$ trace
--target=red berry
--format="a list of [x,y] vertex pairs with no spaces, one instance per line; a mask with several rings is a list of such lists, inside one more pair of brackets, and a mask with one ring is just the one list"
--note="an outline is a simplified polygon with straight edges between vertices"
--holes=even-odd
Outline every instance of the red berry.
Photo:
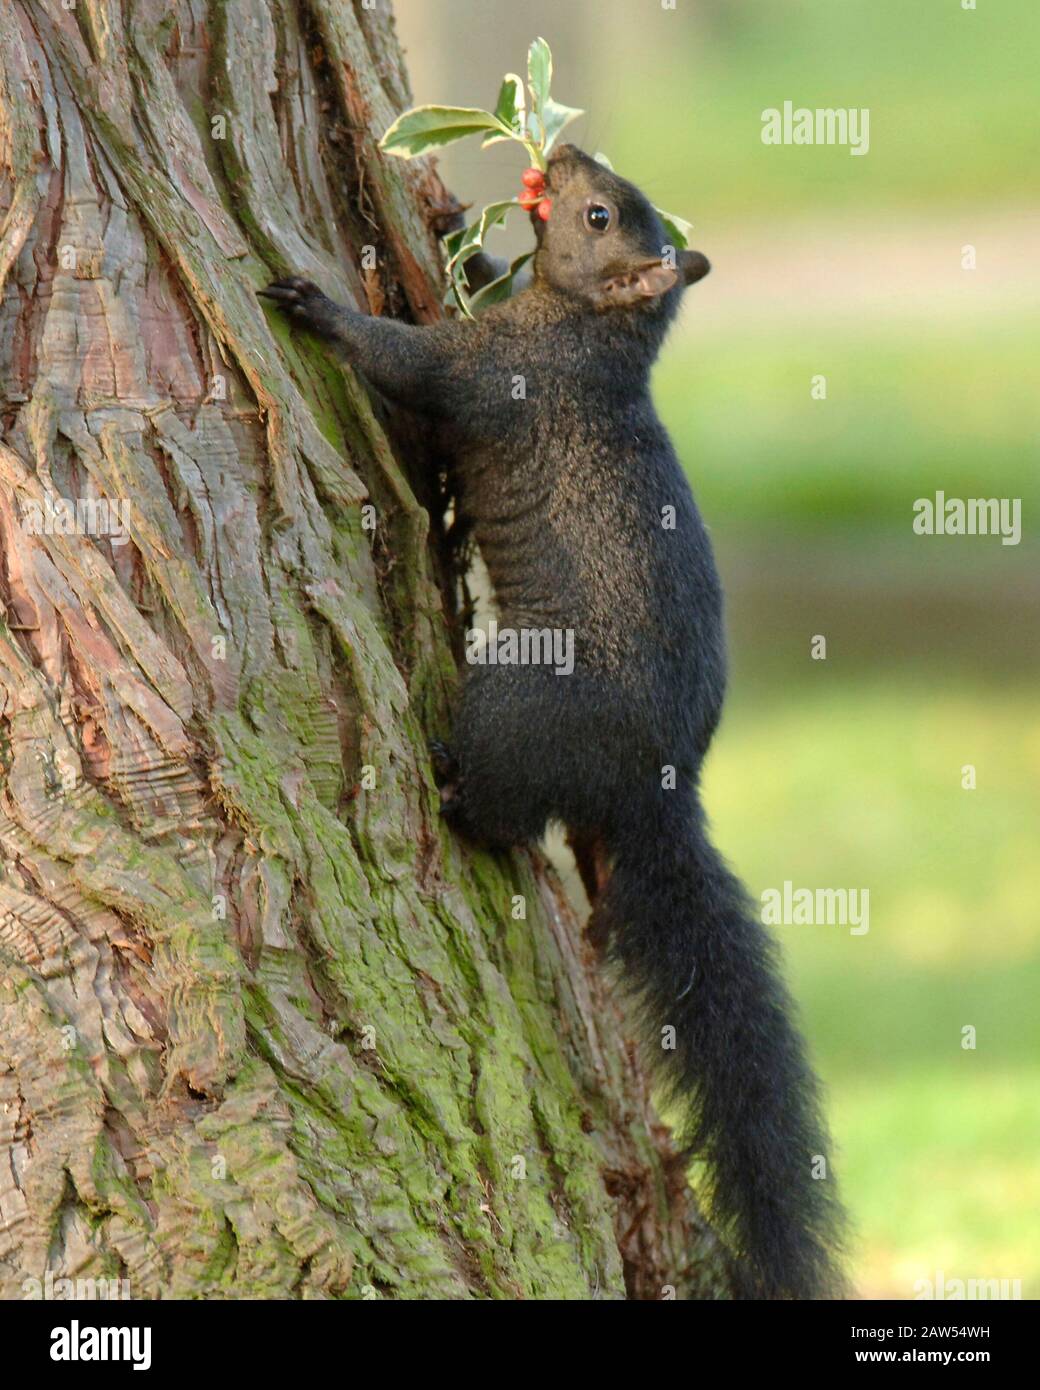
[[524,210],[529,211],[533,210],[537,205],[541,199],[541,194],[528,189],[524,189],[519,196],[518,203]]
[[534,167],[530,167],[523,172],[521,176],[522,182],[527,188],[534,190],[539,191],[544,187],[545,181],[545,176],[544,172]]
[[537,209],[537,213],[540,219],[544,221],[548,221],[551,213],[552,202],[550,198],[546,197],[539,202]]

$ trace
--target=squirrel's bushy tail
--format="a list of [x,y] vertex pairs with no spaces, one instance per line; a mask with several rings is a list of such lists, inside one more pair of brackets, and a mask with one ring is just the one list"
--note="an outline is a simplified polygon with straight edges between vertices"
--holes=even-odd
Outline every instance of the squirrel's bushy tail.
[[611,932],[611,954],[637,998],[659,1071],[665,1109],[685,1150],[705,1163],[710,1216],[731,1257],[736,1291],[742,1297],[803,1299],[842,1296],[843,1286],[838,1263],[843,1218],[831,1172],[829,1142],[815,1079],[793,1019],[793,1005],[779,973],[778,953],[742,887],[710,843],[699,806],[672,791],[669,812],[629,826],[611,847],[615,867],[598,908]]

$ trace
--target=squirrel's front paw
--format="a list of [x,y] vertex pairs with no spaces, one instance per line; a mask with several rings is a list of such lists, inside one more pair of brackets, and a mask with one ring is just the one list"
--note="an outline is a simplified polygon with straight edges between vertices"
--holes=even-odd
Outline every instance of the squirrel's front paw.
[[264,289],[257,291],[258,296],[271,300],[290,315],[295,321],[319,333],[331,331],[336,306],[314,283],[302,277],[294,276],[272,282]]

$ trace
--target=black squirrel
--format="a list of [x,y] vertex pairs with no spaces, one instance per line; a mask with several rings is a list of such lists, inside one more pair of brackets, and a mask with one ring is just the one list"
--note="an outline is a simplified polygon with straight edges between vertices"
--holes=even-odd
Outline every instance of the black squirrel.
[[495,847],[535,842],[551,820],[566,826],[594,906],[590,927],[637,998],[679,1144],[706,1163],[710,1215],[730,1255],[736,1295],[754,1298],[839,1297],[842,1215],[830,1173],[828,1135],[773,943],[743,889],[709,841],[698,795],[699,771],[720,716],[725,680],[721,591],[708,535],[648,390],[650,371],[686,287],[709,273],[703,254],[671,248],[661,217],[637,188],[571,145],[564,145],[547,162],[548,215],[531,212],[537,241],[530,287],[475,319],[418,327],[362,314],[333,303],[308,281],[285,278],[263,291],[302,325],[333,341],[383,396],[436,422],[494,588],[501,629],[573,632],[573,672],[561,676],[548,664],[473,664],[465,673],[450,746],[432,744],[445,815],[461,833]]

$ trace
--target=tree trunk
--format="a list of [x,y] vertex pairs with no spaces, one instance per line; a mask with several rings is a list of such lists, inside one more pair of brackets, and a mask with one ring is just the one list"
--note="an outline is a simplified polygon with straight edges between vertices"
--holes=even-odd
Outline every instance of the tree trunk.
[[453,607],[423,506],[422,450],[318,344],[295,337],[254,296],[271,275],[299,271],[340,299],[425,322],[442,313],[438,251],[428,225],[445,196],[432,165],[381,159],[374,141],[410,96],[388,9],[340,0],[6,0],[0,8],[0,126],[3,431],[0,442],[0,675],[0,1297],[23,1298],[47,1279],[125,1280],[131,1297],[610,1297],[715,1296],[721,1287],[714,1247],[656,1122],[617,1008],[556,880],[540,855],[493,856],[464,847],[439,823],[425,740],[447,730],[455,670],[449,638]]

